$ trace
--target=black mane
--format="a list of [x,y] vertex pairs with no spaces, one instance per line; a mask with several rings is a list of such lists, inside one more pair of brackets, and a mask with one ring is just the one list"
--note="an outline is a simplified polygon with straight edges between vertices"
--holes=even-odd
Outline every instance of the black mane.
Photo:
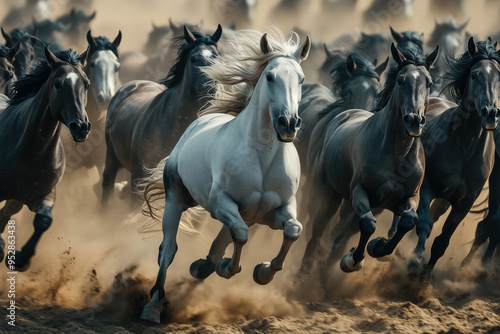
[[184,36],[181,36],[174,38],[173,46],[178,47],[177,58],[170,70],[166,78],[163,79],[159,82],[164,85],[168,88],[172,87],[176,85],[182,81],[185,68],[188,61],[190,52],[196,47],[201,44],[208,45],[216,45],[216,42],[210,37],[212,36],[197,32],[193,32],[193,34],[197,39],[191,43],[187,43]]
[[402,37],[404,38],[399,41],[397,46],[400,50],[409,48],[412,44],[418,48],[418,50],[416,51],[423,53],[423,43],[424,43],[423,39],[421,35],[414,31],[409,30],[401,33]]
[[9,54],[9,49],[5,46],[1,44],[0,45],[0,58],[5,58],[10,59]]
[[[8,105],[12,105],[20,103],[36,95],[40,89],[50,76],[52,70],[45,59],[32,69],[28,75],[14,83],[14,93],[12,98]],[[74,50],[70,49],[69,50],[61,51],[54,53],[56,57],[60,60],[76,66],[80,64],[78,55]]]
[[401,70],[406,66],[412,64],[416,66],[424,66],[428,69],[428,65],[425,58],[421,53],[416,50],[412,49],[407,49],[405,50],[400,50],[406,59],[405,61],[398,65],[392,64],[390,68],[386,74],[386,81],[383,90],[379,94],[377,98],[377,102],[376,106],[375,111],[379,111],[387,105],[392,95],[395,86],[397,81],[397,77],[400,70]]
[[480,60],[485,60],[489,59],[497,61],[500,65],[500,57],[494,45],[490,39],[476,43],[477,50],[478,50],[475,56],[471,57],[468,51],[465,52],[457,58],[448,55],[446,59],[448,70],[444,77],[452,82],[443,88],[443,90],[448,90],[449,92],[456,102],[460,102],[463,96],[465,87],[469,76],[470,71],[475,63]]
[[92,55],[96,52],[105,50],[109,50],[113,52],[116,56],[118,58],[119,58],[118,51],[116,47],[114,46],[112,42],[110,42],[108,38],[104,36],[99,36],[94,38],[95,44],[90,47],[88,55],[88,59],[90,59]]
[[[379,75],[375,71],[375,67],[372,62],[366,59],[358,53],[351,53],[345,52],[334,65],[330,72],[332,83],[332,92],[337,96],[344,98],[346,94],[347,82],[353,78],[359,76],[371,77],[379,79]],[[346,65],[346,60],[350,54],[353,60],[356,64],[356,69],[352,75],[348,73]]]

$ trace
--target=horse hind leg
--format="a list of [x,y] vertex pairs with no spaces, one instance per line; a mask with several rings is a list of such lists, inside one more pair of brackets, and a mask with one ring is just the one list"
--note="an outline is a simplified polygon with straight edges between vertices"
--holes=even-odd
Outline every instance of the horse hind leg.
[[166,279],[166,272],[172,261],[178,249],[176,239],[178,228],[182,213],[190,207],[192,207],[192,199],[187,189],[183,186],[175,186],[175,184],[181,184],[180,180],[171,181],[167,179],[165,183],[166,197],[165,206],[162,221],[163,240],[160,245],[158,258],[159,268],[155,284],[150,292],[151,300],[148,304],[146,304],[141,315],[141,319],[157,323],[160,323],[161,304],[161,300],[165,295],[165,291],[164,287]]
[[21,202],[14,200],[8,200],[0,211],[0,261],[3,261],[5,254],[5,242],[1,236],[5,229],[5,227],[8,223],[12,215],[16,214],[22,209],[23,205]]
[[500,211],[494,216],[492,217],[487,227],[486,228],[488,232],[489,238],[489,243],[485,253],[482,258],[482,263],[485,264],[489,263],[493,256],[495,250],[497,246],[500,241]]
[[276,227],[283,230],[283,242],[279,252],[275,258],[270,262],[265,262],[256,266],[254,270],[253,277],[255,282],[261,285],[265,285],[271,282],[277,272],[282,270],[284,262],[289,251],[294,242],[298,239],[302,231],[302,225],[296,218],[296,205],[288,204],[276,210],[275,215],[275,226],[270,226],[271,228]]

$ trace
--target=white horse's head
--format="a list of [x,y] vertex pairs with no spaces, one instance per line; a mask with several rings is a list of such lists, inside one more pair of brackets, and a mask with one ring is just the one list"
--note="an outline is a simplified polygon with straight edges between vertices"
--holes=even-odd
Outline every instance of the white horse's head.
[[[295,137],[301,125],[301,119],[298,114],[298,108],[301,98],[301,88],[304,81],[304,75],[299,63],[307,58],[311,43],[308,35],[306,41],[301,45],[297,49],[291,56],[283,57],[277,57],[270,60],[262,73],[258,86],[261,90],[259,95],[260,99],[259,103],[268,105],[269,115],[274,126],[279,141],[286,142],[291,142]],[[261,49],[264,54],[273,52],[272,46],[269,42],[266,33],[261,38],[260,45]],[[266,90],[267,94],[262,94],[262,90]]]
[[97,106],[100,110],[105,109],[114,95],[116,91],[120,86],[119,77],[120,62],[119,62],[117,49],[121,41],[121,31],[112,43],[105,37],[100,37],[93,38],[90,29],[87,34],[87,39],[90,46],[88,63],[86,67],[86,72],[91,82],[90,89]]

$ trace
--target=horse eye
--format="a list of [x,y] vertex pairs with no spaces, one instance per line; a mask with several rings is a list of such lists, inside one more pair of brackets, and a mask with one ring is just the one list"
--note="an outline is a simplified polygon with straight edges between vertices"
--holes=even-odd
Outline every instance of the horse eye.
[[404,81],[403,78],[399,78],[398,77],[397,82],[398,85],[402,85]]
[[433,84],[433,82],[431,81],[427,83],[427,88],[430,88]]
[[61,82],[57,81],[54,83],[54,87],[57,89],[63,88],[62,87],[62,86]]
[[300,82],[300,84],[303,84],[305,79],[304,77],[303,77]]
[[266,74],[266,79],[268,82],[272,82],[273,80],[273,78],[271,74]]
[[90,65],[91,67],[95,67],[97,65],[93,62],[91,62]]
[[471,79],[474,80],[478,79],[477,78],[477,74],[476,73],[472,73],[471,75]]
[[121,66],[120,64],[116,65],[115,70],[115,71],[119,71],[121,67]]

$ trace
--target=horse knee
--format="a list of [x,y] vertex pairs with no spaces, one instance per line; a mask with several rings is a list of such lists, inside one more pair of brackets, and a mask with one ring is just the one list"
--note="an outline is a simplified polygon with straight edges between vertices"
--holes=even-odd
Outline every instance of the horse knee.
[[286,239],[297,240],[299,237],[301,233],[303,228],[301,223],[297,221],[290,221],[286,223],[285,222],[284,231],[284,236]]
[[359,228],[361,233],[365,233],[370,235],[374,233],[376,228],[376,219],[372,213],[371,212],[367,212],[360,217],[359,224]]
[[230,232],[231,230],[231,235],[234,242],[241,244],[245,244],[248,240],[248,235],[249,229],[247,225],[242,223],[240,227],[240,225],[231,227]]
[[46,213],[37,213],[35,216],[34,222],[34,226],[35,230],[42,232],[44,232],[51,226],[52,220],[53,219],[51,215]]
[[427,220],[418,220],[416,226],[416,231],[418,236],[420,237],[424,237],[427,239],[429,236],[431,232],[432,228],[433,225],[431,221]]

